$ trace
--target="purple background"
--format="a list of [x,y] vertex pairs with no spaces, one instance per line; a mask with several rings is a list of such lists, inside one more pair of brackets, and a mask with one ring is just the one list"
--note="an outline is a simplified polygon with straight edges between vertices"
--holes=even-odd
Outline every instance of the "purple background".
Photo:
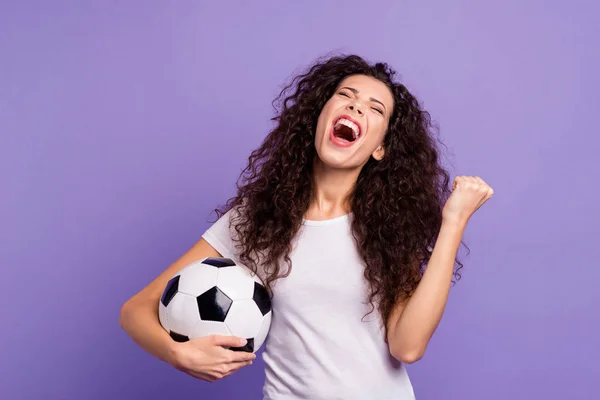
[[494,187],[496,195],[471,221],[465,236],[472,253],[461,252],[465,265],[463,281],[453,288],[445,316],[423,360],[408,367],[418,399],[598,399],[600,328],[598,172],[599,6],[592,1],[355,1],[338,2],[62,1],[4,1],[0,2],[0,246],[2,321],[0,341],[0,398],[5,399],[130,399],[199,398],[261,399],[262,361],[212,385],[186,376],[138,349],[118,326],[119,309],[123,302],[189,248],[208,226],[212,209],[233,193],[235,181],[248,155],[271,127],[271,101],[290,74],[330,50],[356,52],[370,59],[390,61],[440,125],[453,175],[480,175]]

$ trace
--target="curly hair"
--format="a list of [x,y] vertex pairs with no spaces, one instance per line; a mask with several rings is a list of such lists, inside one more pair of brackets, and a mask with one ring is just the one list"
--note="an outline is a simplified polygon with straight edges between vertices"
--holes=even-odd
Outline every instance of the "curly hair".
[[[218,218],[233,208],[237,212],[230,222],[235,231],[240,261],[255,273],[260,264],[265,277],[264,282],[271,296],[274,281],[289,275],[292,265],[289,255],[292,249],[292,240],[300,228],[311,198],[313,161],[316,154],[314,139],[319,113],[342,80],[351,75],[365,75],[378,79],[388,87],[393,95],[394,107],[384,139],[385,157],[380,161],[370,158],[361,170],[349,199],[352,213],[352,234],[364,264],[364,276],[369,286],[368,301],[372,312],[376,307],[385,322],[396,303],[407,299],[416,288],[431,254],[442,220],[442,207],[450,193],[448,172],[442,167],[430,115],[420,107],[418,100],[400,83],[394,82],[395,71],[385,63],[370,64],[358,55],[341,55],[318,60],[306,71],[297,75],[281,91],[273,103],[277,115],[271,119],[277,123],[259,147],[251,153],[236,185],[237,194],[216,210]],[[460,278],[461,263],[457,256],[452,282]],[[284,260],[287,268],[282,270]]]

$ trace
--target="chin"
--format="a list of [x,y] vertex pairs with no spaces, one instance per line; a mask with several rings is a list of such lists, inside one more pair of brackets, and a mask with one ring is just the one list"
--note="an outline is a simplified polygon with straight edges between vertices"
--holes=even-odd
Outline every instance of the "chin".
[[339,169],[349,169],[357,167],[351,164],[350,160],[348,155],[340,154],[334,151],[327,149],[323,149],[325,150],[317,151],[317,157],[319,162],[325,166],[330,168]]

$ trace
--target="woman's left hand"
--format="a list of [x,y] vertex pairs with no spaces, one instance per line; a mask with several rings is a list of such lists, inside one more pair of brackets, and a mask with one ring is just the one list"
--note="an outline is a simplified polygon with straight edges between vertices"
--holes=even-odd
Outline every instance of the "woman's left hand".
[[477,176],[457,176],[453,183],[453,190],[445,204],[443,209],[442,216],[444,221],[456,222],[466,224],[471,216],[488,200],[493,196],[494,191],[484,180]]

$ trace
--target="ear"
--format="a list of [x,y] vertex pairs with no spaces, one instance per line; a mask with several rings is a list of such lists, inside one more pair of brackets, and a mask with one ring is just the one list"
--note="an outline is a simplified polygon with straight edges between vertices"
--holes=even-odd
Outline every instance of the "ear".
[[385,151],[382,144],[372,153],[373,158],[374,158],[378,161],[379,161],[384,158],[385,152]]

